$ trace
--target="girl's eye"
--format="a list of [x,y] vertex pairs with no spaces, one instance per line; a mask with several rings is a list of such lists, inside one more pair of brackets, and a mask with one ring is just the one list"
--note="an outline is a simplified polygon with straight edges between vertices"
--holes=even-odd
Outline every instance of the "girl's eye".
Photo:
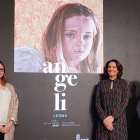
[[69,33],[65,35],[69,38],[73,38],[74,36],[74,34]]
[[91,36],[89,35],[84,35],[84,37],[82,38],[87,39],[91,39]]

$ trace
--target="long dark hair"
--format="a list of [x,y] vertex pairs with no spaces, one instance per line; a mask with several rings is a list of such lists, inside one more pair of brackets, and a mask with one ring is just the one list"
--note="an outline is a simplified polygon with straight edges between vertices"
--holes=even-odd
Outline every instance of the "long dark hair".
[[4,63],[1,61],[0,60],[0,64],[3,66],[4,70],[4,73],[2,77],[1,78],[1,83],[4,87],[6,85],[7,81],[7,77],[5,67]]

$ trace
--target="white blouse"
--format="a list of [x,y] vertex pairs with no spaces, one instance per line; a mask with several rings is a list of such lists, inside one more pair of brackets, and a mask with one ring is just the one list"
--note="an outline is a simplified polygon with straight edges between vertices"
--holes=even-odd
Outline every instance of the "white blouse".
[[11,98],[11,94],[12,95],[10,90],[6,87],[6,89],[4,90],[0,89],[0,124],[2,125],[6,125],[7,118],[8,114],[9,108]]

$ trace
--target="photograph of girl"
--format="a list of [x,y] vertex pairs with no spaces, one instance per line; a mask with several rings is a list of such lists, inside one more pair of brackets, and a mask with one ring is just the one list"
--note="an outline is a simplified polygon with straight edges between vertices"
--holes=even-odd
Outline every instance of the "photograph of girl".
[[54,73],[102,73],[102,57],[98,55],[101,50],[102,46],[102,34],[96,17],[92,10],[86,6],[78,3],[68,3],[58,7],[56,11],[54,12],[50,21],[43,35],[42,40],[42,53],[35,48],[27,46],[20,47],[15,49],[14,72],[33,72]]

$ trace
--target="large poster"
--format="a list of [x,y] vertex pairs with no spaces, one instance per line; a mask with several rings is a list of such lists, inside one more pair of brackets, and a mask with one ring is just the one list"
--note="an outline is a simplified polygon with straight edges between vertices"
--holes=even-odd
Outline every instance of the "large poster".
[[[27,84],[28,89],[24,89],[25,96],[30,97],[23,103],[28,106],[26,109],[28,113],[24,117],[24,113],[22,118],[27,118],[29,127],[26,128],[26,130],[21,137],[31,140],[41,140],[52,139],[59,140],[63,139],[82,140],[89,140],[90,138],[88,132],[89,127],[87,122],[90,117],[89,111],[91,91],[88,90],[88,79],[80,80],[80,75],[76,73],[91,73],[91,74],[103,72],[103,1],[101,0],[33,0],[15,0],[15,25],[14,48],[14,72],[23,73],[28,75],[28,81],[24,82],[24,87]],[[79,82],[85,80],[85,83]],[[52,73],[50,74],[44,74],[45,73]],[[42,74],[36,74],[41,72]]]
[[15,19],[14,50],[14,72],[53,73],[103,73],[103,0],[40,0],[15,0]]

